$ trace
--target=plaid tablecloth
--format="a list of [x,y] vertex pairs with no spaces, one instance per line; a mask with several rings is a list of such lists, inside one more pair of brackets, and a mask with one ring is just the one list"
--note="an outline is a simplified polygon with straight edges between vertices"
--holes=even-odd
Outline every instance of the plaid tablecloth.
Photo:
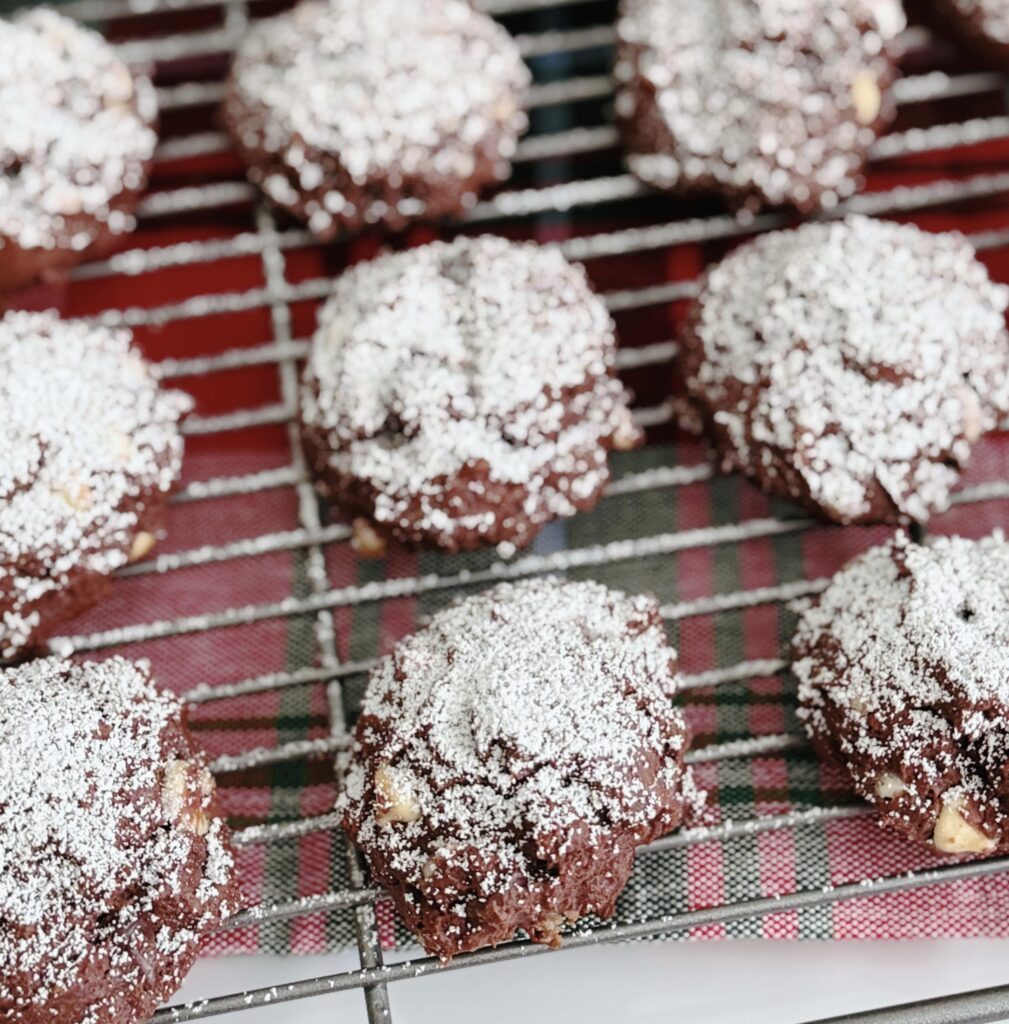
[[[627,921],[900,872],[938,862],[864,819],[828,822],[642,855],[619,905],[617,919]],[[828,575],[852,555],[887,536],[888,529],[813,527],[779,535],[691,547],[675,554],[618,560],[569,573],[634,591],[651,591],[666,604]],[[1009,934],[1009,879],[997,877],[695,930],[689,937],[876,938]],[[307,593],[304,556],[296,551],[120,581],[109,601],[72,624],[72,634]],[[776,518],[798,517],[794,508],[769,500],[745,481],[735,477],[605,499],[596,511],[549,530],[536,545],[540,552]],[[180,692],[202,682],[225,682],[312,665],[312,618],[297,617],[130,645],[123,652],[151,659],[160,680]],[[754,758],[728,759],[694,768],[709,800],[708,824],[853,802],[848,786],[839,772],[821,767],[807,748]],[[329,728],[323,689],[318,685],[200,705],[192,713],[199,737],[212,756],[326,734]],[[692,615],[670,625],[684,672],[692,675],[749,660],[777,658],[785,653],[794,618],[786,606],[778,601],[742,610]],[[793,684],[786,673],[687,691],[681,698],[697,745],[796,731]],[[241,877],[249,903],[273,902],[347,887],[345,856],[340,834],[328,832],[240,850]],[[314,758],[221,777],[224,807],[236,827],[327,812],[336,793],[329,758]],[[292,496],[282,491],[270,496],[222,499],[174,509],[165,551],[298,526]],[[359,662],[386,651],[418,621],[459,592],[453,590],[339,608],[334,615],[342,658]],[[216,952],[319,952],[353,941],[351,915],[341,912],[222,933],[208,944]],[[340,588],[376,580],[486,568],[494,555],[450,556],[394,552],[384,561],[358,560],[344,543],[326,551],[331,583]],[[617,475],[653,467],[697,464],[705,458],[699,442],[662,443],[615,460]],[[959,508],[936,519],[933,530],[979,536],[1005,523],[1006,502],[990,501]],[[187,470],[195,479],[282,463],[265,444],[256,451],[191,456]],[[972,466],[967,482],[1009,478],[1009,437],[987,441]],[[402,942],[390,906],[378,904],[384,942]],[[348,708],[357,705],[365,679],[358,676],[345,680]]]
[[[926,855],[859,817],[642,854],[616,914],[625,921],[901,872],[931,863]],[[569,573],[632,591],[649,591],[671,604],[827,575],[889,530],[812,525],[785,531],[756,529],[743,538],[700,532],[676,553],[604,559]],[[690,938],[892,938],[1009,935],[1009,879],[1000,876],[899,895],[882,896],[693,931]],[[71,635],[307,595],[309,588],[304,548],[120,580],[107,601],[61,630]],[[542,552],[801,516],[787,503],[771,501],[738,476],[606,497],[597,510],[546,530],[533,550]],[[291,616],[127,645],[121,653],[150,658],[160,681],[179,691],[316,665],[312,616]],[[723,760],[696,768],[714,823],[853,802],[846,780],[801,748],[766,756]],[[30,291],[17,300],[25,306],[58,305],[68,316],[130,306],[153,307],[202,294],[236,292],[264,285],[263,261],[254,255],[128,277],[110,276]],[[325,689],[317,684],[198,705],[192,723],[211,756],[328,735]],[[784,657],[794,618],[784,602],[771,601],[743,609],[688,615],[670,624],[684,672],[693,675],[746,661]],[[796,731],[793,682],[782,673],[692,690],[681,696],[697,745]],[[234,827],[294,820],[330,810],[336,793],[330,758],[298,759],[219,778],[224,805]],[[345,850],[339,833],[324,832],[239,851],[243,884],[249,904],[291,899],[347,887]],[[159,553],[186,550],[300,527],[296,494],[289,488],[174,505]],[[137,339],[153,359],[179,358],[274,341],[269,309],[261,305],[243,312],[185,318],[137,330]],[[332,611],[341,659],[360,662],[385,652],[419,620],[459,592],[439,589],[416,596],[349,603]],[[186,482],[287,466],[292,456],[283,424],[190,438],[185,468]],[[551,240],[719,212],[717,205],[658,199],[489,226],[504,234]],[[223,932],[207,944],[213,952],[320,952],[353,941],[351,915],[345,911]],[[331,588],[486,567],[498,557],[492,552],[453,556],[392,550],[384,561],[359,560],[344,542],[324,550]],[[733,243],[726,241],[591,261],[592,276],[601,290],[629,289],[690,278]],[[281,400],[276,366],[257,366],[177,382],[195,393],[202,416],[267,405]],[[876,190],[1004,168],[1009,151],[1004,143],[883,164],[869,183]],[[128,245],[149,247],[207,238],[227,238],[253,229],[249,208],[239,207],[146,222]],[[707,456],[700,441],[660,428],[644,450],[613,458],[615,477],[656,467],[704,465]],[[384,239],[373,236],[327,250],[299,246],[286,253],[286,279],[293,282],[329,273],[376,252]],[[622,343],[631,347],[674,337],[684,308],[678,304],[649,306],[618,315]],[[158,165],[154,188],[237,179],[241,173],[232,155]],[[525,187],[620,170],[617,153],[522,167],[516,180]],[[1006,501],[967,503],[935,519],[929,529],[978,536],[1008,522]],[[1009,224],[1004,198],[918,216],[925,227],[976,230]],[[980,445],[963,485],[1009,478],[1009,437],[997,436]],[[671,366],[633,370],[627,377],[645,405],[665,399],[674,383]],[[604,51],[540,64],[541,80],[600,70],[608,59]],[[580,108],[547,108],[536,115],[538,130],[556,130],[592,117]],[[316,302],[291,305],[294,337],[311,335]],[[387,904],[378,904],[382,940],[389,946],[405,940]],[[360,674],[344,681],[344,703],[352,718],[365,682]],[[986,255],[996,277],[1009,281],[1007,251]],[[918,107],[908,121],[951,119],[951,111]],[[395,244],[416,244],[437,234],[423,226]],[[193,127],[172,114],[164,120],[168,134]],[[175,66],[166,82],[208,70]],[[985,110],[1002,109],[1003,99],[988,96]]]

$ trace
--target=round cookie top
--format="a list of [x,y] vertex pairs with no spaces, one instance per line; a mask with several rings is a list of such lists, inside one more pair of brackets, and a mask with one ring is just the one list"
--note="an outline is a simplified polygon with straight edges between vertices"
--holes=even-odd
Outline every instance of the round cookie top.
[[39,624],[33,604],[81,573],[108,574],[125,564],[145,498],[168,492],[179,477],[183,448],[179,422],[192,403],[182,392],[162,391],[139,353],[132,348],[130,332],[59,318],[53,313],[8,312],[0,322],[0,535],[0,654],[10,658]]
[[[374,519],[380,524],[408,522],[411,529],[451,535],[454,530],[491,528],[484,508],[469,523],[464,510],[450,516],[438,498],[466,467],[483,464],[494,482],[529,490],[525,511],[536,521],[574,512],[573,502],[596,493],[608,477],[603,445],[630,424],[625,391],[612,374],[615,351],[613,324],[601,299],[591,291],[583,268],[568,263],[558,249],[481,236],[424,246],[357,265],[339,279],[323,310],[306,369],[302,400],[302,423],[326,431],[332,469],[367,483],[375,491]],[[560,474],[573,478],[566,490],[556,483]]]
[[824,739],[847,765],[861,793],[894,820],[894,825],[945,852],[983,852],[1009,840],[1009,804],[1005,797],[1009,766],[1009,547],[1001,531],[979,541],[938,536],[916,545],[903,534],[855,559],[835,576],[824,593],[800,618],[793,643],[793,671],[799,682],[800,714],[813,736]]
[[[419,174],[448,179],[468,179],[474,172],[474,151],[487,137],[501,135],[502,159],[510,157],[527,120],[519,102],[531,79],[513,40],[501,26],[463,0],[368,0],[307,0],[283,16],[255,25],[239,49],[230,82],[241,115],[235,126],[250,146],[279,156],[284,173],[271,174],[261,183],[269,196],[284,206],[296,201],[296,187],[309,192],[321,185],[329,172],[318,161],[334,157],[358,187],[374,179],[386,182],[394,193],[397,181]],[[348,199],[329,191],[322,206],[310,211],[309,226],[318,233],[326,232]],[[380,195],[364,219],[383,220]],[[424,211],[403,209],[403,216],[416,216]]]
[[[200,932],[233,909],[221,902],[232,889],[233,860],[219,819],[210,816],[212,781],[182,730],[179,701],[152,685],[147,664],[116,658],[79,664],[58,659],[40,659],[0,673],[0,978],[0,1003],[14,998],[15,1015],[22,996],[42,1004],[79,990],[98,948],[139,948],[153,931],[159,953],[169,958],[191,950]],[[87,1020],[102,1019],[106,976],[128,978],[143,971],[144,963],[126,957],[104,964]],[[176,894],[184,894],[184,912],[170,914]]]
[[888,117],[885,91],[895,73],[887,50],[906,23],[899,0],[700,0],[687,4],[671,4],[663,0],[622,0],[618,30],[620,48],[616,71],[618,83],[617,111],[629,127],[629,168],[643,180],[660,188],[696,187],[714,189],[739,198],[808,209],[832,206],[858,189],[860,168],[879,127]]
[[115,207],[121,192],[143,188],[156,143],[153,125],[157,115],[155,93],[148,79],[134,76],[100,35],[47,8],[21,12],[9,21],[0,22],[0,157],[0,233],[24,249],[85,248],[93,241],[94,227],[87,220],[101,222],[110,232],[121,233],[132,228],[132,218]]
[[381,851],[407,883],[424,889],[433,876],[429,862],[436,857],[446,878],[470,857],[482,867],[468,882],[487,896],[507,890],[561,855],[573,832],[598,843],[616,832],[647,835],[684,783],[685,724],[670,700],[677,687],[676,654],[668,645],[656,602],[648,597],[630,597],[595,583],[545,579],[502,584],[435,614],[428,626],[400,643],[375,669],[369,684],[341,804],[357,841],[367,851]]
[[1009,344],[1004,319],[1009,290],[992,282],[967,241],[957,233],[940,235],[860,216],[840,222],[808,224],[794,231],[770,233],[744,245],[706,273],[690,317],[682,354],[687,382],[729,464],[745,470],[777,493],[785,493],[841,522],[927,518],[931,510],[943,508],[972,442],[1009,408]]

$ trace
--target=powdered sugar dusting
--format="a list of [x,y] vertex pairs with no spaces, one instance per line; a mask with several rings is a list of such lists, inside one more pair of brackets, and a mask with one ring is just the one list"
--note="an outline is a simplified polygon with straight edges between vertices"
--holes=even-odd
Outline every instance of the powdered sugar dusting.
[[943,805],[953,805],[995,838],[1005,834],[1009,810],[1004,797],[1009,762],[1009,547],[1001,531],[979,541],[937,536],[918,546],[899,533],[890,543],[870,550],[844,568],[814,605],[801,616],[794,641],[794,672],[799,682],[800,715],[813,737],[821,737],[846,760],[859,791],[906,831],[928,840]]
[[8,658],[28,643],[39,624],[39,603],[86,574],[107,575],[127,562],[131,543],[146,507],[169,492],[180,473],[183,443],[178,424],[192,402],[183,393],[161,391],[140,354],[132,349],[130,332],[59,319],[54,313],[8,312],[0,323],[0,434],[3,456],[0,462],[0,653]]
[[220,904],[232,887],[233,860],[217,818],[202,838],[176,824],[162,801],[165,765],[173,756],[200,765],[179,728],[181,710],[176,698],[158,691],[150,681],[148,665],[114,658],[102,663],[75,664],[57,659],[43,659],[0,673],[0,1005],[18,1019],[27,1006],[43,1014],[46,1006],[87,1005],[80,1024],[108,1020],[110,1010],[118,1010],[122,1021],[141,1003],[130,1001],[149,988],[158,992],[162,983],[145,957],[155,950],[168,960],[170,976],[191,957],[201,934],[234,908]]
[[706,411],[728,448],[728,461],[757,476],[777,490],[817,505],[834,519],[893,518],[893,513],[920,520],[948,504],[949,492],[979,433],[994,426],[997,414],[1009,410],[1009,343],[1004,322],[1009,290],[993,283],[963,236],[928,234],[915,228],[855,216],[837,224],[808,224],[795,231],[771,233],[743,246],[709,272],[695,304],[685,358],[689,390]]
[[445,494],[469,467],[486,466],[490,482],[522,492],[522,515],[534,524],[568,514],[600,491],[608,476],[605,447],[629,422],[625,391],[613,375],[615,347],[612,323],[602,301],[591,292],[583,269],[570,265],[556,249],[485,236],[433,244],[359,265],[339,279],[323,311],[306,370],[301,406],[304,425],[326,432],[331,470],[365,482],[374,492],[374,519],[380,524],[400,525],[413,531],[450,537],[466,529],[492,537],[502,528],[474,482],[457,507],[446,507]]
[[[550,877],[547,866],[563,862],[570,843],[595,847],[602,862],[628,834],[632,844],[647,841],[678,823],[684,797],[685,726],[670,701],[677,685],[675,652],[668,647],[657,604],[651,598],[626,596],[595,583],[568,583],[552,579],[503,584],[435,615],[428,627],[404,641],[372,673],[342,804],[350,832],[370,857],[377,858],[405,885],[459,917],[455,931],[462,934],[467,913],[475,921],[489,898],[570,884],[570,863]],[[416,812],[413,820],[382,821],[383,794],[376,790],[376,769]],[[453,877],[466,864],[480,866],[454,888]]]
[[10,21],[0,21],[0,224],[0,232],[25,249],[70,248],[83,251],[94,239],[94,219],[115,234],[133,228],[132,218],[117,207],[116,199],[125,191],[141,189],[146,181],[146,165],[152,159],[157,138],[152,127],[157,114],[154,90],[147,78],[135,77],[100,36],[50,9],[35,9],[18,14]]
[[[226,110],[245,147],[277,157],[277,166],[258,181],[270,197],[282,206],[297,207],[302,191],[310,196],[304,211],[314,232],[325,234],[340,220],[386,221],[398,186],[404,179],[419,175],[446,182],[473,178],[478,159],[491,158],[503,178],[517,140],[527,123],[519,101],[531,78],[507,32],[464,0],[307,0],[290,13],[255,26],[238,51]],[[327,187],[336,161],[356,187],[380,183],[364,196]],[[392,216],[410,218],[425,214],[423,196],[410,196]],[[365,209],[348,208],[363,201]]]
[[905,24],[898,0],[714,0],[676,5],[660,0],[623,0],[618,28],[621,45],[616,71],[619,87],[616,108],[628,127],[630,169],[645,181],[660,187],[700,186],[803,208],[830,207],[856,190],[865,155],[890,107],[883,94],[894,73],[887,49]]

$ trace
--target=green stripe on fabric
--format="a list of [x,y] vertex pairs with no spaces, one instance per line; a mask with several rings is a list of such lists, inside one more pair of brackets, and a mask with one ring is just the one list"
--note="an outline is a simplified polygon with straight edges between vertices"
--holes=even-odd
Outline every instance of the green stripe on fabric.
[[[759,856],[756,837],[748,836],[723,844],[724,892],[726,901],[735,902],[759,896]],[[755,813],[755,793],[751,760],[734,758],[718,765],[719,800],[725,818],[752,817]],[[752,705],[746,683],[714,688],[714,701],[717,713],[716,735],[718,742],[749,733],[749,711]],[[713,664],[718,667],[731,666],[743,660],[745,653],[742,612],[732,610],[713,614],[714,639]],[[724,544],[711,548],[713,588],[716,593],[736,592],[742,588],[741,552],[739,544]],[[708,484],[711,522],[714,527],[739,522],[739,479],[735,477],[717,477]],[[754,935],[754,921],[729,922],[725,927],[726,934],[734,938]]]
[[[819,889],[830,882],[826,831],[822,825],[794,829],[796,884],[799,889]],[[826,800],[819,782],[819,769],[814,757],[810,755],[804,757],[791,757],[786,760],[790,799],[797,804],[822,805]],[[803,535],[797,534],[772,538],[776,583],[789,582],[804,578]],[[829,938],[833,935],[832,914],[829,906],[797,911],[799,938]],[[795,618],[786,606],[779,606],[778,618],[779,644],[781,656],[787,659]],[[794,713],[794,686],[789,675],[783,680],[784,700],[787,715],[786,726],[790,731],[801,731]],[[794,504],[776,499],[772,504],[772,514],[782,518],[793,517],[797,514]]]
[[[571,547],[576,548],[613,541],[644,538],[672,530],[676,521],[677,488],[660,488],[642,492],[604,497],[594,510],[572,518],[567,524]],[[592,579],[631,593],[649,592],[664,602],[677,600],[677,576],[675,555],[655,558],[629,559],[604,565],[575,569],[568,574],[574,579]],[[654,445],[628,453],[617,453],[611,456],[611,467],[614,478],[675,464],[674,449],[667,445]]]
[[[298,846],[293,841],[266,845],[265,851],[265,880],[263,898],[265,902],[286,901],[297,897],[299,888]],[[298,817],[298,799],[306,781],[306,764],[302,759],[270,767],[270,820],[284,820]],[[276,740],[277,745],[307,738],[308,731],[310,694],[308,688],[295,687],[281,690],[278,695],[278,717]],[[295,616],[288,621],[286,641],[285,670],[292,671],[311,665],[314,656],[315,644],[312,618],[307,616]],[[292,922],[276,921],[264,924],[260,930],[260,948],[267,952],[285,952],[290,949]],[[309,595],[306,551],[299,551],[294,554],[292,593],[296,598]]]

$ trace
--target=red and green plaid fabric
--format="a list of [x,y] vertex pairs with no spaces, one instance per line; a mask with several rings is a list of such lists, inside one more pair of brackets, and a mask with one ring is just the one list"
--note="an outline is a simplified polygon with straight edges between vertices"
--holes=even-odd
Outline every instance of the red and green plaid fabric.
[[[815,824],[642,855],[619,905],[617,920],[629,921],[904,871],[937,862],[863,818]],[[828,575],[849,557],[887,535],[887,528],[839,528],[817,525],[785,534],[694,546],[674,554],[616,559],[568,574],[652,594],[669,604]],[[1009,934],[1009,880],[998,877],[694,930],[691,937],[874,938]],[[533,549],[543,553],[720,526],[799,517],[794,507],[770,500],[738,476],[604,499],[596,511],[549,529]],[[119,581],[109,601],[72,624],[71,634],[308,594],[303,552],[277,554]],[[315,665],[312,616],[299,616],[122,647],[128,655],[150,657],[160,680],[181,692],[201,682],[225,682]],[[754,758],[733,758],[696,766],[698,780],[708,794],[711,824],[853,802],[845,780],[803,748]],[[198,705],[192,723],[212,756],[327,735],[325,691],[319,684]],[[750,608],[687,616],[669,625],[684,672],[690,675],[785,654],[794,618],[785,603],[773,602]],[[697,746],[796,730],[793,685],[786,673],[690,690],[681,696]],[[220,777],[224,807],[235,826],[292,820],[329,811],[335,793],[330,759],[317,757]],[[243,883],[250,903],[272,902],[347,888],[345,854],[340,834],[328,832],[239,850]],[[165,551],[297,527],[297,512],[289,492],[176,506]],[[334,614],[342,659],[364,661],[385,652],[423,617],[463,591],[454,589],[339,608]],[[352,915],[346,910],[223,933],[209,944],[217,952],[318,952],[353,942]],[[486,568],[496,559],[492,553],[458,556],[396,552],[381,561],[356,559],[345,543],[327,548],[330,583],[335,588],[424,574],[447,575]],[[682,441],[615,457],[616,474],[704,462],[704,451],[697,441]],[[1005,522],[1006,501],[985,501],[956,508],[933,522],[934,531],[980,536]],[[1009,478],[1009,437],[985,442],[964,483]],[[190,460],[188,471],[195,479],[282,463],[260,454]],[[388,946],[406,941],[387,905],[379,904],[380,930]],[[345,679],[346,704],[351,715],[361,696],[363,675]]]
[[[800,517],[795,507],[768,499],[738,476],[606,497],[595,511],[547,529],[533,550],[542,553],[715,528],[671,554],[621,552],[569,573],[632,591],[652,591],[667,605],[827,576],[851,556],[887,536],[887,529],[804,526],[782,532],[747,526],[740,536],[716,528]],[[618,909],[618,920],[629,921],[921,868],[928,856],[859,817],[642,854]],[[900,895],[880,896],[695,931],[690,937],[876,938],[1009,935],[1009,879],[993,877]],[[109,600],[61,630],[72,635],[308,595],[307,554],[300,548],[119,580]],[[176,691],[317,666],[313,616],[282,617],[122,646],[121,654],[150,657],[159,680]],[[820,767],[806,747],[759,757],[725,759],[696,768],[715,823],[853,802],[842,775]],[[124,306],[155,307],[201,295],[244,291],[265,286],[263,262],[256,254],[125,277],[109,276],[34,291],[18,299],[23,305],[58,305],[66,315],[87,315]],[[329,734],[325,687],[316,683],[200,704],[193,709],[192,723],[212,757]],[[684,672],[691,675],[785,655],[793,620],[785,602],[773,601],[741,609],[687,615],[669,624]],[[235,827],[296,820],[330,811],[336,793],[331,758],[318,756],[220,776],[224,808]],[[698,745],[796,731],[793,683],[783,673],[690,690],[681,697]],[[281,901],[347,888],[344,842],[336,831],[243,848],[238,857],[249,904]],[[288,487],[173,505],[161,553],[221,545],[300,527],[296,494]],[[510,236],[557,240],[722,213],[718,204],[660,197],[586,207],[486,227]],[[275,341],[268,307],[260,304],[239,312],[189,317],[136,330],[137,340],[153,359],[182,358]],[[459,590],[439,589],[416,596],[346,603],[332,612],[341,659],[361,662],[381,654]],[[185,468],[186,482],[289,466],[292,454],[283,424],[190,437]],[[208,944],[217,952],[319,952],[353,942],[352,913],[341,911],[223,932]],[[383,580],[484,569],[497,560],[495,552],[450,556],[392,551],[384,561],[359,560],[344,541],[324,550],[330,588],[341,589]],[[732,240],[591,260],[590,273],[601,291],[620,291],[691,279]],[[1000,142],[889,162],[874,170],[868,186],[877,191],[1002,170],[1009,148]],[[282,400],[277,367],[265,365],[181,379],[205,416],[271,405]],[[242,205],[146,221],[124,246],[149,248],[202,239],[225,239],[255,230],[250,208]],[[391,241],[376,234],[328,249],[296,246],[285,253],[285,276],[290,283],[335,273],[386,244],[415,245],[440,233],[424,226]],[[613,458],[615,477],[652,468],[706,464],[702,443],[661,427],[644,450]],[[618,153],[612,148],[598,154],[522,165],[510,187],[532,187],[622,172]],[[644,306],[617,314],[622,345],[632,347],[674,338],[684,311],[681,303]],[[231,154],[157,164],[154,190],[239,180],[242,171]],[[917,221],[928,228],[998,229],[1009,225],[1005,195],[919,213]],[[977,536],[1007,523],[1007,501],[985,500],[959,506],[932,522],[929,529]],[[902,112],[899,128],[1004,112],[1004,96],[996,91],[975,99],[969,111],[957,103],[920,104]],[[610,53],[603,48],[537,61],[540,82],[605,72]],[[590,1],[513,22],[522,32],[613,17],[613,0]],[[981,445],[964,482],[1009,481],[1009,437],[997,436]],[[538,110],[533,121],[540,132],[601,121],[605,100]],[[626,375],[645,406],[665,399],[674,383],[670,365],[635,369]],[[213,129],[214,111],[209,107],[164,116],[167,135]],[[161,73],[162,84],[221,75],[221,60],[172,65]],[[293,337],[310,337],[317,302],[291,303]],[[162,18],[147,31],[169,31],[214,25],[205,13]],[[936,47],[911,59],[910,72],[956,66]],[[386,945],[407,941],[384,902],[378,918]],[[366,682],[360,675],[344,679],[345,710],[352,719]],[[1009,281],[1009,249],[984,255],[997,278]]]

